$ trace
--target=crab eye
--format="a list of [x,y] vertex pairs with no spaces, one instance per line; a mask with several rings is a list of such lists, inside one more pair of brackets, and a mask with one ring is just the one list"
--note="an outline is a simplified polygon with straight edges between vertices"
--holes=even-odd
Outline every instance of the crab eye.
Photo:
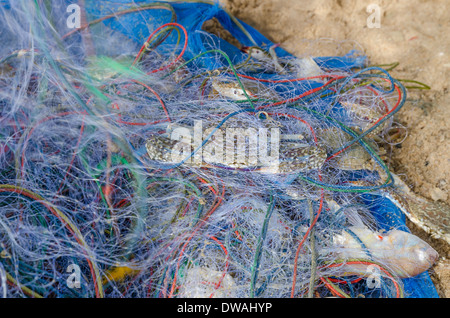
[[237,91],[236,88],[233,92],[233,94],[237,95]]

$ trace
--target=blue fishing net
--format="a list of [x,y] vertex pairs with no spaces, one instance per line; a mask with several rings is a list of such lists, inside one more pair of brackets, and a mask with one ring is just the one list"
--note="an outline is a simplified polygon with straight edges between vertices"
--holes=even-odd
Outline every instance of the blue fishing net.
[[[0,274],[9,273],[10,284],[27,288],[9,288],[8,295],[73,297],[98,296],[153,297],[192,296],[208,292],[220,297],[299,297],[308,294],[313,247],[295,255],[297,244],[283,243],[289,239],[298,242],[314,219],[309,213],[307,201],[312,200],[313,211],[323,211],[317,221],[315,236],[326,241],[333,232],[339,234],[352,217],[379,230],[398,229],[409,233],[403,212],[380,193],[393,185],[389,171],[364,138],[370,131],[359,134],[349,128],[360,124],[361,118],[350,113],[341,97],[353,103],[359,95],[346,87],[357,81],[366,89],[394,100],[395,88],[402,94],[395,108],[368,130],[374,130],[397,112],[407,98],[403,86],[382,69],[369,66],[368,57],[355,49],[342,56],[311,57],[321,73],[335,76],[336,82],[331,85],[325,76],[306,76],[300,81],[291,73],[285,74],[264,68],[263,63],[247,69],[249,54],[225,40],[203,30],[204,23],[214,18],[244,47],[257,47],[290,64],[296,57],[270,41],[254,28],[232,16],[217,3],[112,0],[83,2],[84,21],[95,21],[88,29],[74,30],[67,27],[68,7],[74,1],[54,1],[49,7],[37,0],[27,13],[24,1],[12,8],[10,1],[2,1],[2,38],[8,45],[1,52],[2,63],[18,57],[32,55],[39,68],[20,61],[12,66],[17,72],[2,83],[1,113],[4,124],[0,133],[2,150],[0,195],[2,210],[0,239],[10,260],[1,263]],[[193,124],[193,120],[205,120],[220,107],[227,109],[228,115],[213,122],[216,130],[236,118],[251,122],[250,113],[267,119],[278,116],[285,119],[301,117],[302,122],[286,122],[288,133],[310,134],[305,122],[314,130],[334,130],[339,134],[353,136],[327,148],[328,155],[337,154],[354,144],[363,149],[381,169],[376,173],[364,169],[340,170],[334,165],[328,174],[296,173],[280,178],[250,176],[245,170],[222,173],[230,167],[216,166],[223,172],[210,174],[199,168],[182,168],[181,163],[149,169],[145,139],[170,129],[161,125],[166,119],[178,124]],[[221,80],[237,82],[237,71],[268,85],[278,97],[274,100],[247,97],[236,102],[206,97],[207,84],[215,70],[220,70]],[[315,288],[326,298],[338,283],[343,291],[333,291],[355,297],[396,297],[395,289],[389,279],[383,280],[382,286],[375,289],[364,287],[364,280],[339,282],[339,273],[332,272]],[[427,271],[416,276],[399,280],[404,297],[439,297]],[[135,56],[152,32],[170,23],[183,26],[189,38],[184,49],[181,28],[157,34],[159,39],[150,43],[149,55],[130,67],[129,55]],[[25,27],[16,34],[6,31],[25,17],[32,17],[34,34],[25,36]],[[68,264],[76,264],[83,274],[78,288],[67,283]],[[324,189],[349,210],[341,208],[333,211],[331,203],[318,200],[320,189]],[[382,177],[386,173],[387,183],[355,186],[351,182]],[[148,84],[136,69],[152,70],[166,66],[159,78],[150,71]],[[170,76],[181,70],[193,75],[180,84]],[[14,227],[22,228],[24,241],[15,241],[8,231]],[[33,38],[36,50],[17,51]],[[370,213],[367,219],[350,209],[351,205]],[[326,264],[335,260],[319,252],[318,260]],[[299,188],[301,199],[295,199],[287,192]],[[220,183],[232,190],[220,197]],[[146,94],[136,88],[136,83],[154,93]],[[173,65],[167,64],[181,53],[183,58]],[[122,84],[124,74],[133,80],[127,84]],[[25,92],[19,81],[30,81]],[[318,242],[319,250],[330,248],[323,242]],[[380,88],[377,79],[383,80],[389,84]],[[194,151],[183,162],[196,156]],[[245,65],[236,71],[232,66]]]
[[[237,26],[230,17],[218,4],[214,5],[202,3],[172,3],[179,23],[186,27],[190,35],[190,40],[188,44],[189,52],[186,56],[186,60],[213,48],[219,48],[223,51],[236,63],[242,62],[246,57],[239,49],[213,34],[206,35],[201,31],[204,22],[215,17],[227,31],[242,44],[248,46],[254,45],[267,49],[274,44],[254,28],[243,22],[239,21],[251,36],[254,41],[248,38]],[[123,33],[138,43],[142,43],[147,35],[148,23],[152,23],[156,27],[170,21],[169,14],[156,14],[152,12],[140,15],[130,15],[124,18],[119,22],[115,20],[109,20],[106,24],[112,28]],[[371,205],[371,209],[382,227],[386,230],[394,228],[400,228],[405,231],[409,231],[405,224],[405,218],[401,211],[387,199],[380,201],[378,197],[377,205]],[[313,58],[321,68],[346,71],[367,66],[367,57],[356,51],[352,51],[343,56],[315,57]],[[437,292],[427,272],[416,277],[404,279],[405,293],[410,297],[437,297]],[[118,11],[126,6],[129,2],[117,0],[118,1],[98,1],[90,3],[87,10],[95,19],[108,13],[104,9]],[[202,66],[212,70],[227,64],[223,58],[212,55],[202,60]],[[289,56],[291,54],[278,46],[275,51],[278,56],[283,57]],[[309,82],[305,87],[318,87],[320,83]],[[266,78],[271,76],[264,73],[261,77]],[[143,19],[146,24],[142,25]]]

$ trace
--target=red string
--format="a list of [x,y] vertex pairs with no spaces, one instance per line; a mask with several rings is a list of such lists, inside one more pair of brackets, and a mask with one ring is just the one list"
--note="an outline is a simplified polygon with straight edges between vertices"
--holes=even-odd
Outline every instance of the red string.
[[177,55],[176,59],[167,65],[155,70],[149,72],[146,74],[150,74],[158,72],[166,69],[170,67],[178,61],[184,54],[187,47],[188,41],[188,34],[185,28],[180,24],[172,22],[173,23],[167,23],[157,28],[149,37],[145,43],[141,48],[139,52],[132,65],[134,65],[137,61],[142,53],[146,47],[146,45],[157,32],[163,28],[170,26],[174,26],[178,27],[183,30],[183,32],[185,36],[185,42],[182,50],[178,56]]
[[[78,243],[78,244],[83,245],[82,243],[75,233],[70,227],[59,215],[54,209],[54,208],[44,201],[27,191],[23,191],[22,189],[8,188],[9,189],[0,188],[0,192],[11,192],[16,193],[20,195],[23,195],[37,201],[44,206],[55,216],[56,216],[72,235]],[[98,289],[96,277],[91,260],[87,257],[86,257],[90,270],[93,280],[96,296],[98,298],[100,298],[99,290]]]
[[[81,112],[75,111],[71,111],[69,112],[64,112],[49,116],[43,119],[39,120],[36,124],[30,131],[28,134],[27,138],[25,140],[24,145],[22,150],[21,165],[21,171],[20,175],[22,179],[23,177],[24,171],[24,165],[25,153],[26,147],[30,138],[31,135],[38,125],[39,125],[46,121],[58,118],[59,117],[76,114],[81,114],[85,115],[87,114],[85,111]],[[84,126],[84,121],[82,126],[83,128]],[[82,129],[81,132],[82,134]]]
[[376,267],[387,275],[392,281],[395,287],[396,293],[396,298],[400,298],[401,296],[400,289],[399,285],[393,276],[384,268],[378,264],[368,261],[346,261],[348,262],[335,263],[326,265],[326,267],[331,268],[341,266],[345,264],[346,265],[369,265],[374,266]]
[[[238,73],[236,73],[237,76],[262,82],[277,83],[283,83],[300,81],[317,79],[330,78],[336,78],[334,79],[344,78],[345,76],[329,74],[324,75],[320,75],[308,77],[291,79],[275,80],[266,79],[262,79],[242,74]],[[230,72],[230,74],[235,74],[231,72]]]
[[[373,127],[384,118],[394,111],[395,111],[398,106],[400,105],[402,94],[400,89],[396,84],[395,87],[396,91],[397,89],[398,95],[399,97],[397,102],[394,107],[385,114],[378,119],[369,129]],[[330,160],[338,155],[344,151],[352,146],[352,144],[346,147],[347,148],[342,149],[329,157],[324,161],[326,162]]]
[[322,89],[338,79],[343,78],[345,77],[343,76],[339,76],[341,77],[335,77],[326,82],[325,84],[316,88],[307,91],[303,93],[296,97],[277,102],[256,107],[256,109],[262,109],[274,106],[282,105],[282,104],[294,102],[304,97],[312,94]]
[[[222,275],[219,280],[215,285],[215,289],[217,290],[220,286],[227,272],[229,264],[229,259],[228,252],[224,245],[216,238],[213,236],[208,236],[212,239],[218,243],[224,252],[226,256],[226,261],[224,270]],[[212,298],[214,294],[215,293],[210,293],[212,294],[208,297],[211,298]]]
[[170,117],[167,110],[164,102],[155,90],[154,90],[149,86],[146,84],[136,80],[130,80],[132,81],[143,86],[154,94],[161,104],[164,111],[167,117],[167,121],[171,122]]
[[317,146],[317,137],[313,128],[309,123],[301,118],[294,115],[289,114],[285,113],[267,113],[268,115],[275,116],[283,116],[296,119],[308,126],[313,136],[314,140]]
[[195,234],[206,222],[212,214],[221,204],[224,198],[225,192],[225,188],[226,188],[224,183],[222,183],[222,192],[219,197],[215,197],[216,204],[212,207],[201,221],[197,224],[195,228],[187,239],[182,248],[179,254],[179,256],[177,264],[177,268],[175,272],[174,276],[169,295],[168,296],[169,298],[173,297],[174,292],[176,287],[177,277],[178,270],[182,259],[181,255],[182,256],[187,246]]

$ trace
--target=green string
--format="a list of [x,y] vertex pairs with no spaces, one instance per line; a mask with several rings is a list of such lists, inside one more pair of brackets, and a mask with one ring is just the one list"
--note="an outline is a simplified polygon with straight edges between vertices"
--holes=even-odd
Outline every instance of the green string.
[[258,238],[257,245],[255,251],[255,255],[253,264],[251,269],[250,292],[250,298],[254,298],[255,294],[255,286],[259,270],[260,261],[261,257],[263,244],[265,240],[267,232],[269,222],[273,212],[275,203],[275,199],[272,193],[270,199],[270,204],[266,213],[261,232],[260,236]]

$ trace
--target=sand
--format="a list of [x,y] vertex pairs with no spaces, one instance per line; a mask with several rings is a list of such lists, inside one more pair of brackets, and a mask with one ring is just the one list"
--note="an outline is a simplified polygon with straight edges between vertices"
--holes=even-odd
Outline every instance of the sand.
[[[406,129],[399,129],[405,138],[403,142],[388,149],[390,168],[411,186],[414,192],[431,200],[439,200],[450,204],[449,190],[450,186],[450,98],[448,93],[450,72],[450,2],[446,0],[423,1],[417,0],[388,1],[362,0],[311,0],[219,0],[236,17],[254,27],[275,43],[281,43],[283,48],[298,56],[321,56],[345,54],[351,49],[359,49],[369,57],[371,64],[387,64],[395,62],[401,63],[391,73],[396,79],[407,79],[419,81],[432,87],[428,90],[409,89],[407,103],[396,115],[396,124]],[[440,254],[440,259],[430,272],[441,297],[450,297],[450,249],[431,238],[409,223],[411,230],[431,244]],[[379,5],[380,11],[379,29],[369,23],[376,22],[371,16],[375,11],[367,12],[367,7],[371,4]]]

